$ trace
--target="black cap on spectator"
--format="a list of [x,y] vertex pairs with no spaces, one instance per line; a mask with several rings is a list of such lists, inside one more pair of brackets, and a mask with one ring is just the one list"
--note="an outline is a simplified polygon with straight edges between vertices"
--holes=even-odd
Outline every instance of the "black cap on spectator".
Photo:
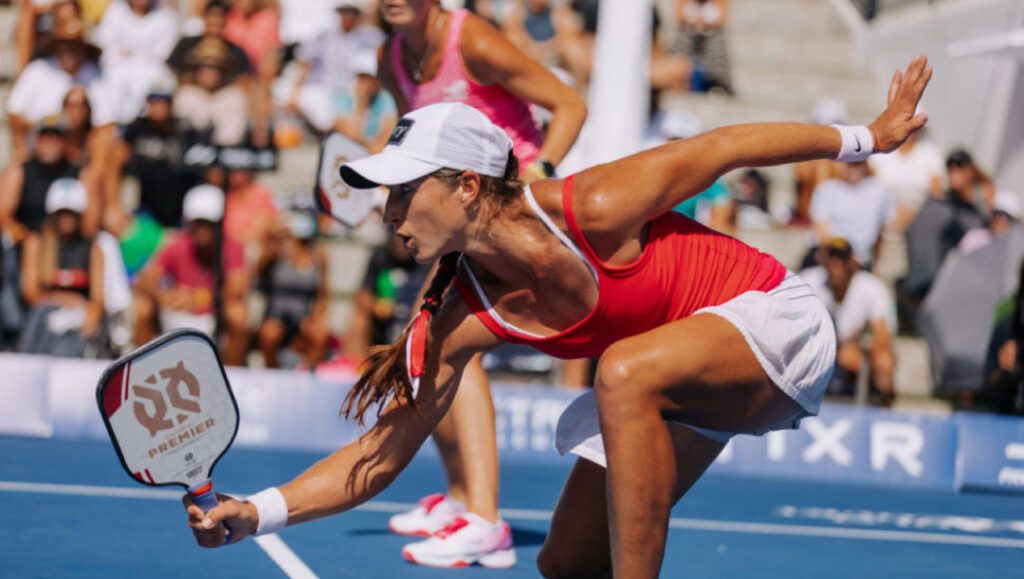
[[37,134],[44,134],[46,133],[60,135],[62,136],[66,134],[67,128],[62,118],[58,115],[49,115],[40,120],[37,126]]
[[973,165],[973,159],[969,152],[963,149],[956,149],[947,157],[946,164],[947,168],[954,166],[961,167]]
[[850,243],[844,237],[834,237],[825,244],[825,249],[828,256],[838,258],[843,260],[847,260],[851,258],[853,253]]
[[204,14],[213,10],[219,10],[224,12],[228,12],[231,6],[224,0],[210,0],[206,5],[203,11]]
[[174,91],[173,87],[160,85],[151,88],[148,92],[146,98],[148,100],[164,100],[169,101],[173,100]]

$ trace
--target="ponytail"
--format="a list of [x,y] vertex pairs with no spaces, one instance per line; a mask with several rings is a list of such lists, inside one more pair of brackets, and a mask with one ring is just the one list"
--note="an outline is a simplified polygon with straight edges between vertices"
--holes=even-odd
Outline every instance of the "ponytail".
[[366,412],[375,404],[378,417],[391,396],[402,403],[409,403],[415,407],[415,397],[420,377],[424,370],[429,334],[428,329],[430,317],[438,312],[444,294],[455,275],[461,254],[454,252],[445,255],[439,261],[438,268],[424,296],[420,311],[407,326],[400,337],[391,343],[370,348],[360,376],[346,397],[341,412],[344,417],[356,419],[360,425],[364,424]]

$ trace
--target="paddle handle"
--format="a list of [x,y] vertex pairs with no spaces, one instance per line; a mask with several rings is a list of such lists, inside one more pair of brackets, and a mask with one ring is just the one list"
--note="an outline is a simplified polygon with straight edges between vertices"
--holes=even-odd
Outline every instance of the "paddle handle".
[[212,479],[208,479],[189,488],[188,491],[194,503],[201,508],[204,512],[208,512],[220,504],[213,487]]
[[[187,489],[194,503],[202,509],[204,513],[208,512],[218,506],[219,502],[213,484],[212,479],[207,479]],[[232,535],[229,527],[225,540],[225,544],[231,542]]]

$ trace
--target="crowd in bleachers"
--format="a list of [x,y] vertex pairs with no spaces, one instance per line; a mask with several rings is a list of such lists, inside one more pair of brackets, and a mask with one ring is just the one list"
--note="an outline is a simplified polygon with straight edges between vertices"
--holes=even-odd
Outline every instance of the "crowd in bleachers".
[[[396,245],[386,243],[375,251],[355,300],[349,328],[329,328],[326,315],[330,294],[323,240],[330,229],[307,202],[293,202],[261,182],[262,171],[274,170],[279,152],[338,131],[372,152],[382,148],[397,118],[396,104],[377,79],[377,50],[387,36],[374,0],[20,0],[15,40],[17,74],[6,103],[11,155],[0,182],[0,226],[3,236],[0,270],[0,334],[4,350],[106,358],[178,326],[198,327],[221,337],[225,362],[313,368],[327,360],[353,368],[370,344],[391,339],[404,324],[426,272]],[[1020,230],[1021,205],[1015,194],[1000,190],[964,149],[944,153],[926,137],[910,141],[897,152],[848,166],[822,161],[793,166],[794,205],[784,215],[770,206],[767,174],[752,170],[730,176],[676,209],[724,233],[783,227],[807,228],[809,241],[802,272],[832,311],[841,343],[834,392],[849,395],[860,381],[885,405],[894,399],[895,336],[920,333],[934,343],[932,357],[955,357],[938,322],[933,288],[948,282],[941,272],[950,258],[978,252]],[[730,8],[726,0],[677,0],[668,13],[651,10],[655,23],[650,68],[654,96],[647,145],[691,137],[702,130],[700,120],[688,112],[657,107],[662,91],[711,91],[733,95],[725,32]],[[498,26],[521,49],[584,94],[591,76],[598,0],[466,0],[466,6]],[[999,323],[988,370],[973,386],[955,391],[986,392],[982,383],[1005,385],[1018,366],[1014,337],[1021,333],[1010,306]],[[884,239],[903,237],[908,251],[908,272],[893,287],[873,274]],[[812,115],[815,123],[845,122],[843,103],[825,100]],[[998,395],[962,396],[963,402],[1007,408]]]

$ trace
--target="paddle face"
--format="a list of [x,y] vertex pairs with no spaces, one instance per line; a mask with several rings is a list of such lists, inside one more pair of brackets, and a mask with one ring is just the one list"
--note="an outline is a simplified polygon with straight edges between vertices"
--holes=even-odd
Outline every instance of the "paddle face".
[[356,189],[348,186],[340,177],[339,169],[342,164],[368,156],[368,151],[356,142],[338,133],[333,133],[322,142],[316,190],[314,195],[317,209],[345,225],[351,227],[359,226],[379,202],[380,193],[378,189]]
[[155,486],[177,484],[189,488],[208,479],[214,466],[233,441],[238,428],[238,408],[214,345],[205,335],[187,328],[169,333],[141,347],[113,363],[104,373],[97,387],[97,400],[101,414],[120,460],[127,472],[144,484]]

